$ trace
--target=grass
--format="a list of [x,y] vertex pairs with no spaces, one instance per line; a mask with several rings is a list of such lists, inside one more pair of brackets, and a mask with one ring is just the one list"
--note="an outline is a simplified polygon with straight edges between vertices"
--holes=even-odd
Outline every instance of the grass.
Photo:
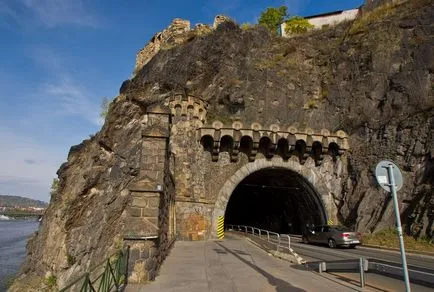
[[312,98],[310,99],[309,99],[303,107],[303,109],[307,110],[308,109],[314,109],[319,107],[318,103],[319,103],[318,99]]
[[67,262],[69,266],[71,266],[75,264],[76,262],[76,258],[73,256],[69,254],[67,254]]
[[52,289],[52,288],[56,287],[57,283],[57,277],[55,275],[51,274],[49,275],[45,278],[45,282],[48,287]]
[[396,3],[388,3],[383,5],[382,5],[371,11],[365,13],[360,17],[356,19],[349,30],[349,34],[351,35],[367,31],[370,23],[378,21],[393,14],[395,12],[395,8],[400,4]]
[[[396,230],[392,229],[387,229],[371,234],[363,234],[363,244],[370,245],[375,245],[388,248],[394,248],[399,249],[399,243],[398,234]],[[424,251],[429,252],[434,252],[434,244],[429,242],[427,238],[416,239],[408,235],[404,235],[404,245],[406,250]]]

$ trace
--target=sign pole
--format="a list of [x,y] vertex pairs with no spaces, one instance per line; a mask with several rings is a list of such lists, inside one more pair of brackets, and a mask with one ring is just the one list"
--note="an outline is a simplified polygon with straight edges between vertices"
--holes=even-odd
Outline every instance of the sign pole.
[[396,220],[396,228],[398,233],[401,255],[402,264],[403,270],[406,289],[407,292],[411,292],[410,286],[407,265],[405,251],[403,237],[403,233],[401,224],[400,215],[397,196],[395,180],[393,175],[394,171],[394,165],[389,163],[386,167],[388,171],[389,182],[392,195],[395,212]]

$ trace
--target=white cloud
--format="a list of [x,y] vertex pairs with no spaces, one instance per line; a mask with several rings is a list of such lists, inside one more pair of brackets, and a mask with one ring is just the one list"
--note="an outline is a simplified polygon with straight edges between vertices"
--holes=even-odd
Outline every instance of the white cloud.
[[36,95],[40,97],[42,102],[39,106],[48,107],[55,115],[66,116],[77,116],[82,118],[95,125],[101,126],[103,121],[99,115],[100,105],[95,102],[96,94],[84,86],[79,84],[67,69],[71,66],[60,56],[48,47],[43,46],[29,48],[29,55],[33,62],[42,67],[47,71],[50,77],[49,81],[41,84],[39,90]]
[[[83,0],[17,0],[13,1],[4,0],[0,0],[0,15],[8,16],[9,20],[21,26],[29,26],[35,24],[41,24],[49,29],[63,25],[73,25],[87,27],[98,27],[100,23],[96,16],[92,15],[85,6]],[[10,26],[4,19],[1,23],[4,26]]]
[[62,161],[66,160],[64,154],[54,149],[50,149],[47,145],[42,145],[25,136],[17,134],[6,128],[0,127],[0,135],[2,143],[0,143],[0,194],[4,194],[28,196],[38,199],[47,201],[49,197],[49,191],[52,179],[56,176],[56,172]]
[[45,84],[42,89],[42,94],[48,97],[51,97],[53,101],[57,104],[55,112],[60,115],[69,115],[81,117],[95,125],[101,125],[102,123],[99,113],[99,106],[91,100],[91,93],[85,88],[74,83],[74,81],[67,77],[64,77],[63,80],[59,80],[54,83]]

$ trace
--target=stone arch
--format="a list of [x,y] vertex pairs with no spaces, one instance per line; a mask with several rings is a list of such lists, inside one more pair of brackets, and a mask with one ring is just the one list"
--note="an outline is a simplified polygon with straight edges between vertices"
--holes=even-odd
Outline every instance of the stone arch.
[[[236,187],[246,178],[251,174],[262,169],[273,168],[279,168],[295,172],[303,178],[303,184],[312,191],[323,208],[322,220],[326,223],[328,218],[332,217],[331,195],[326,184],[322,179],[315,167],[313,162],[302,165],[297,161],[293,160],[284,161],[280,158],[274,158],[270,160],[266,159],[258,159],[243,166],[236,171],[223,185],[219,191],[212,215],[212,220],[210,234],[211,238],[216,238],[217,222],[219,216],[224,216],[230,198]],[[308,160],[312,160],[310,157]]]
[[240,142],[239,151],[246,154],[248,156],[250,156],[252,152],[253,148],[253,139],[249,136],[242,136],[240,140]]
[[200,142],[203,147],[204,151],[206,151],[212,153],[213,149],[214,141],[213,137],[210,135],[206,135],[201,138]]
[[232,137],[228,135],[224,135],[220,140],[220,152],[227,152],[231,153],[233,149],[234,142]]

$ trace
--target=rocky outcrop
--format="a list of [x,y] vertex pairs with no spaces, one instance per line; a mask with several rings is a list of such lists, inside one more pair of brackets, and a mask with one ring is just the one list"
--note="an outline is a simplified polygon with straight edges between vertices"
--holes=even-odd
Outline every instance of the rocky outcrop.
[[[350,135],[351,152],[348,157],[348,176],[344,178],[343,191],[333,195],[341,223],[357,226],[361,231],[371,231],[393,225],[394,221],[390,199],[377,189],[373,172],[374,165],[383,158],[394,159],[403,169],[406,186],[399,192],[404,223],[414,215],[424,224],[424,232],[430,233],[432,223],[430,199],[432,192],[433,163],[432,156],[433,107],[432,80],[433,59],[432,44],[432,29],[433,7],[429,1],[419,1],[394,2],[371,12],[365,12],[360,19],[340,25],[333,29],[326,29],[288,40],[275,37],[260,27],[243,31],[230,22],[221,25],[205,38],[196,38],[184,45],[169,51],[160,52],[122,91],[128,96],[146,102],[162,100],[171,94],[186,94],[200,97],[209,103],[207,120],[211,122],[217,119],[231,125],[233,121],[239,120],[246,124],[257,122],[264,124],[293,125],[300,128],[343,130]],[[423,202],[423,207],[416,204],[415,200]]]
[[[376,186],[373,170],[377,162],[386,158],[394,160],[402,167],[405,183],[399,194],[403,224],[410,226],[415,222],[424,225],[419,233],[432,235],[434,167],[433,27],[434,5],[429,0],[414,0],[366,13],[354,21],[289,39],[280,38],[259,27],[243,30],[231,21],[225,21],[212,30],[208,25],[195,28],[205,33],[191,33],[188,22],[176,20],[167,31],[159,34],[138,54],[135,77],[123,83],[120,94],[112,103],[104,126],[95,136],[72,148],[67,161],[59,170],[60,187],[57,195],[52,199],[39,231],[28,244],[28,254],[19,279],[12,290],[25,292],[27,284],[37,290],[44,286],[43,278],[47,271],[57,276],[59,286],[97,263],[127,242],[152,233],[159,239],[153,244],[137,244],[133,269],[136,281],[145,281],[153,278],[167,251],[173,233],[184,239],[203,239],[209,237],[214,205],[218,203],[217,192],[236,170],[248,168],[248,157],[242,157],[234,164],[226,152],[214,163],[197,139],[197,129],[219,119],[225,126],[241,120],[243,124],[280,125],[283,129],[291,125],[299,129],[327,129],[331,132],[342,130],[349,136],[350,150],[335,162],[329,156],[320,167],[308,158],[302,168],[323,184],[331,203],[330,209],[338,222],[369,232],[394,225],[391,199]],[[153,112],[155,105],[173,109],[175,113]],[[271,163],[262,155],[256,165]],[[142,222],[142,227],[128,225],[133,221]],[[176,218],[170,215],[174,211],[173,196],[176,201]],[[287,164],[299,165],[299,161],[291,158]],[[156,214],[157,194],[159,199],[159,210]]]

